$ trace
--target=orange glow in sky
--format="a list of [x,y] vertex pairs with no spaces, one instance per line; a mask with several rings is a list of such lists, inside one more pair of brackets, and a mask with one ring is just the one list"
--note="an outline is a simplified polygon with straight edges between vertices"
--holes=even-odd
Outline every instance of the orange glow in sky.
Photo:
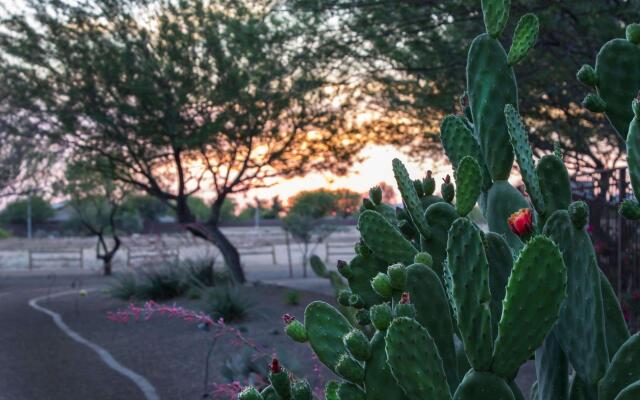
[[446,174],[451,174],[450,166],[441,162],[428,160],[424,163],[417,163],[413,161],[399,149],[390,145],[369,145],[363,150],[362,155],[365,160],[352,166],[348,175],[341,177],[337,177],[332,174],[314,173],[301,177],[283,181],[271,187],[249,191],[246,195],[235,197],[240,204],[253,203],[256,196],[264,200],[269,199],[278,194],[281,199],[285,200],[303,190],[310,190],[323,188],[330,189],[347,188],[360,193],[366,193],[369,188],[383,181],[395,187],[395,181],[392,170],[392,159],[399,158],[405,164],[412,178],[416,179],[423,178],[427,170],[432,169],[438,186]]

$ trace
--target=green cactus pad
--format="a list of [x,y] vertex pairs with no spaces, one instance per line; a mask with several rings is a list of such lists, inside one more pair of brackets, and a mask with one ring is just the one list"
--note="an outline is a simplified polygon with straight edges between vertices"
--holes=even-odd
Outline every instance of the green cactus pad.
[[633,114],[630,105],[640,89],[640,76],[637,72],[640,68],[640,46],[625,39],[620,38],[611,40],[602,47],[597,55],[595,68],[597,76],[597,90],[599,95],[606,103],[606,115],[612,125],[621,137],[625,138]]
[[364,255],[358,255],[351,260],[349,264],[351,273],[347,281],[352,292],[358,294],[362,299],[367,307],[378,304],[384,300],[371,288],[371,280],[377,273],[385,271],[387,263],[372,255],[362,256]]
[[480,371],[487,371],[491,363],[491,354],[493,347],[493,339],[491,329],[491,317],[490,308],[491,296],[489,286],[489,268],[479,230],[472,222],[465,218],[460,218],[452,224],[448,237],[447,252],[448,266],[452,279],[452,292],[457,318],[457,324],[461,334],[464,347],[470,362],[474,369]]
[[506,381],[494,374],[485,372],[470,371],[464,378],[460,385],[457,389],[454,396],[454,400],[516,400]]
[[557,210],[547,221],[544,231],[558,246],[562,254],[567,271],[567,298],[561,308],[559,319],[555,328],[556,337],[576,372],[587,385],[595,385],[604,374],[608,366],[609,356],[607,350],[605,331],[605,322],[602,295],[600,284],[600,274],[590,236],[585,229],[576,229],[567,210]]
[[548,154],[541,158],[536,168],[536,173],[538,177],[544,205],[544,216],[547,218],[557,210],[567,210],[571,202],[571,189],[569,176],[566,168],[560,158],[553,154]]
[[376,332],[371,341],[371,356],[365,365],[365,376],[366,400],[407,400],[406,396],[392,375],[387,359],[385,348],[385,332]]
[[518,112],[513,105],[509,104],[505,106],[505,115],[511,142],[522,177],[529,195],[536,210],[541,214],[544,210],[544,203],[541,192],[538,177],[535,170],[535,165],[531,148],[529,143],[527,130],[520,117]]
[[640,332],[630,337],[620,348],[613,358],[610,366],[605,375],[599,383],[598,390],[598,400],[615,400],[617,395],[626,387],[640,379],[640,363],[637,361],[640,360]]
[[394,320],[387,331],[385,339],[387,358],[393,376],[410,400],[447,400],[451,399],[450,391],[443,368],[442,361],[434,341],[427,330],[413,319],[403,317]]
[[407,268],[407,290],[416,309],[416,320],[427,329],[434,340],[442,359],[448,382],[450,388],[457,387],[459,380],[456,368],[457,368],[456,356],[453,338],[454,334],[447,296],[442,285],[441,280],[431,268],[422,264],[413,264]]
[[514,265],[507,288],[493,356],[492,370],[502,377],[509,378],[514,376],[521,364],[525,362],[542,343],[556,321],[562,303],[566,297],[567,273],[559,248],[547,237],[537,236],[530,240],[521,252]]
[[627,138],[627,151],[628,165],[632,186],[636,199],[640,199],[640,120],[638,117],[634,117],[629,126]]
[[527,54],[534,46],[538,38],[539,24],[537,16],[529,13],[522,16],[518,22],[513,37],[511,47],[508,54],[508,62],[510,65],[514,65],[524,58]]
[[482,0],[482,5],[483,17],[486,29],[489,34],[494,37],[498,37],[503,30],[509,18],[510,0]]
[[382,203],[374,206],[373,210],[379,213],[385,217],[390,224],[394,226],[398,226],[399,222],[397,218],[395,208],[387,204]]
[[308,381],[304,380],[297,380],[292,383],[291,388],[291,395],[293,400],[312,400],[313,398],[312,391]]
[[321,258],[316,255],[312,255],[309,260],[310,265],[314,273],[319,277],[328,278],[328,272],[326,267],[324,263],[321,259]]
[[568,361],[555,337],[553,331],[545,339],[542,346],[535,352],[535,359],[537,379],[538,400],[567,400],[569,395],[568,366]]
[[495,232],[504,236],[512,250],[517,251],[522,247],[522,241],[511,230],[508,225],[508,218],[515,212],[523,208],[528,208],[529,206],[523,195],[506,181],[496,181],[489,192],[486,201],[487,206],[485,215],[487,220],[490,231]]
[[340,312],[330,305],[321,301],[315,301],[308,305],[304,314],[304,324],[306,328],[309,343],[321,362],[336,373],[335,366],[342,355],[348,353],[343,341],[343,337],[353,329],[350,323]]
[[486,34],[477,37],[473,42],[469,51],[467,66],[467,84],[471,109],[473,116],[475,132],[480,144],[484,158],[493,180],[505,180],[509,177],[514,157],[505,120],[504,109],[506,104],[517,105],[517,88],[515,76],[511,67],[507,61],[507,55],[499,41]]
[[341,383],[337,388],[336,392],[338,400],[366,400],[366,395],[364,391],[356,385],[351,383]]
[[339,400],[338,393],[338,391],[340,387],[340,382],[334,380],[330,380],[332,381],[327,382],[324,390],[325,400]]
[[353,383],[359,384],[363,382],[365,373],[364,368],[360,363],[348,354],[345,353],[341,355],[336,364],[335,370],[340,376],[349,381]]
[[625,199],[622,203],[619,210],[619,214],[626,219],[631,220],[640,220],[640,204],[637,200],[633,199]]
[[623,389],[615,398],[615,400],[635,400],[640,399],[640,379],[632,384]]
[[268,385],[260,393],[263,399],[264,400],[281,400],[279,395],[278,395],[273,387],[274,386]]
[[421,245],[423,251],[427,251],[433,257],[433,263],[432,267],[438,276],[442,276],[443,268],[442,269],[443,262],[446,257],[446,249],[448,232],[452,224],[459,216],[454,207],[450,204],[442,202],[431,205],[426,211],[425,216],[432,230],[433,234],[431,238],[422,240]]
[[457,188],[456,209],[461,216],[465,216],[472,211],[482,190],[482,175],[480,167],[477,161],[473,158],[469,156],[465,156],[460,162],[455,173],[456,184]]
[[513,265],[513,259],[510,247],[503,237],[492,232],[485,234],[484,239],[486,255],[489,266],[489,280],[491,296],[491,305],[492,331],[495,340],[498,330],[498,325],[502,312],[502,302],[504,298],[508,281]]
[[615,354],[622,345],[630,336],[630,334],[614,290],[604,273],[600,270],[600,277],[604,309],[606,333],[607,347],[610,359]]
[[358,228],[367,247],[371,249],[375,255],[389,264],[400,262],[407,264],[411,263],[417,251],[409,241],[380,214],[374,211],[366,210],[360,216],[358,222]]
[[469,156],[473,157],[480,165],[482,172],[483,180],[482,184],[483,190],[488,190],[492,183],[490,174],[486,165],[479,145],[471,130],[464,121],[464,117],[453,115],[448,115],[443,120],[440,127],[440,139],[446,154],[456,171],[460,162],[464,157]]
[[422,236],[429,237],[431,234],[429,227],[423,215],[424,211],[414,185],[403,163],[398,159],[393,159],[392,163],[394,175],[400,192],[407,211],[416,227]]

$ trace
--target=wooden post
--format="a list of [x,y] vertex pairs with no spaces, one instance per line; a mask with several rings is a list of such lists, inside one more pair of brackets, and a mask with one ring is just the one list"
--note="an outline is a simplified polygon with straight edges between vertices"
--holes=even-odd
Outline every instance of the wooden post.
[[28,269],[31,270],[33,269],[33,258],[32,251],[30,248],[28,251]]
[[79,249],[79,253],[80,269],[83,270],[84,268],[83,250],[82,248],[81,248]]
[[273,264],[276,265],[277,265],[276,254],[275,245],[273,244],[271,244],[272,250],[272,256]]
[[289,235],[288,231],[285,231],[285,239],[287,252],[288,262],[289,274],[289,278],[293,278],[293,273],[292,264],[291,253]]

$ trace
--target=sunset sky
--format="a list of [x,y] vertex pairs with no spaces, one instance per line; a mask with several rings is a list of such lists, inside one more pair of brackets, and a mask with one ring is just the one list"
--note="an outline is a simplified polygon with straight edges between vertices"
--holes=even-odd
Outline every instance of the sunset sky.
[[284,181],[270,188],[253,190],[244,195],[235,198],[239,203],[244,204],[249,201],[253,202],[255,195],[262,199],[269,199],[276,195],[285,200],[301,190],[310,190],[322,188],[334,189],[343,188],[348,188],[354,191],[364,193],[371,187],[382,181],[396,187],[391,166],[393,158],[398,158],[404,162],[411,176],[415,179],[424,177],[428,169],[432,170],[439,185],[445,175],[451,173],[450,165],[430,160],[424,163],[419,163],[409,157],[396,147],[388,145],[369,145],[363,150],[364,162],[353,165],[348,175],[343,177],[337,177],[331,174],[314,173],[307,176]]

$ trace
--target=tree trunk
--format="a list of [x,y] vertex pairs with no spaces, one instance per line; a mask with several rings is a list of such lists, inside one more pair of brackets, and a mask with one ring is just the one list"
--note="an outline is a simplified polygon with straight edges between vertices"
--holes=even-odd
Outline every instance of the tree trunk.
[[104,276],[111,276],[112,274],[112,259],[110,258],[105,258],[103,261],[103,272]]
[[196,222],[186,225],[187,229],[193,234],[210,242],[220,250],[227,268],[228,268],[231,273],[232,277],[236,283],[241,284],[246,283],[246,279],[240,260],[240,256],[238,251],[235,247],[223,233],[217,225],[209,223],[205,224]]

